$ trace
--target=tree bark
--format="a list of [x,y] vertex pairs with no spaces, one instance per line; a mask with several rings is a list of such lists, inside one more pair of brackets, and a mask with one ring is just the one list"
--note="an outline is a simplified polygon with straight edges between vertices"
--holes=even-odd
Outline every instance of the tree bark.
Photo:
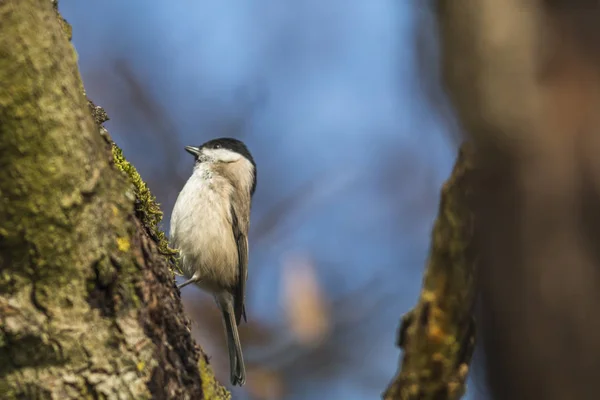
[[161,214],[152,196],[131,165],[127,163],[100,124],[106,119],[101,109],[88,105],[76,63],[76,54],[69,41],[70,28],[58,15],[55,2],[44,0],[0,0],[0,222],[0,392],[5,399],[102,399],[221,399],[230,396],[214,379],[206,358],[193,341],[172,273],[176,260],[157,227]]
[[401,323],[398,342],[404,353],[399,372],[383,396],[387,400],[459,399],[464,393],[466,379],[475,342],[474,322],[472,315],[475,296],[475,271],[473,247],[474,221],[470,207],[475,175],[474,160],[474,151],[470,143],[464,143],[451,176],[442,189],[439,211],[433,230],[431,249],[420,298],[414,309],[405,315]]

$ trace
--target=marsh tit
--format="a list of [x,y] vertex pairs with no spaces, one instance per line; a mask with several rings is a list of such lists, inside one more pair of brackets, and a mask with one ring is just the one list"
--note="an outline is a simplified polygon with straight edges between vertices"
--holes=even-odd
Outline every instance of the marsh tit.
[[253,157],[243,142],[230,138],[220,138],[209,141],[198,147],[186,146],[185,150],[194,156],[195,162],[192,174],[179,194],[171,216],[170,235],[171,246],[180,251],[182,271],[187,280],[177,287],[180,289],[192,283],[213,295],[221,311],[227,336],[229,355],[231,384],[242,386],[245,382],[245,369],[237,326],[246,315],[244,303],[248,260],[248,237],[251,203],[256,186],[256,167]]

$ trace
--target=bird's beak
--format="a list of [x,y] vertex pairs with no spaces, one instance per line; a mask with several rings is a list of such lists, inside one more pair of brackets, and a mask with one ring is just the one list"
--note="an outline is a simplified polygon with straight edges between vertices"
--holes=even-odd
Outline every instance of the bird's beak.
[[186,146],[185,149],[187,152],[195,156],[196,157],[200,156],[200,149],[197,147],[190,146]]

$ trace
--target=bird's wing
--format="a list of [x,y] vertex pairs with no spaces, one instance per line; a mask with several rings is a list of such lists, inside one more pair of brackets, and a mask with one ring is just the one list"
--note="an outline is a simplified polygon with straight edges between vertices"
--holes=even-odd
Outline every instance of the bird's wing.
[[239,326],[242,316],[246,322],[245,303],[245,289],[248,271],[248,241],[246,233],[247,229],[243,223],[243,221],[236,211],[236,206],[235,208],[232,203],[231,209],[233,234],[236,242],[238,254],[238,265],[239,275],[237,284],[234,288],[233,292],[234,296],[234,311],[236,319],[236,322]]

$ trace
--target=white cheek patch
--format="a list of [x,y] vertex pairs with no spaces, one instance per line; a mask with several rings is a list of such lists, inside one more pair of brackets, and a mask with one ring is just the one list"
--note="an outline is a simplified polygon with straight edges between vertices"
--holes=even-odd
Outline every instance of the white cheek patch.
[[239,178],[243,186],[250,190],[254,179],[254,166],[246,158],[242,158],[240,161],[234,164],[236,170],[236,174]]
[[221,149],[202,149],[202,155],[207,159],[213,161],[229,163],[239,161],[242,157],[240,154],[227,149]]

